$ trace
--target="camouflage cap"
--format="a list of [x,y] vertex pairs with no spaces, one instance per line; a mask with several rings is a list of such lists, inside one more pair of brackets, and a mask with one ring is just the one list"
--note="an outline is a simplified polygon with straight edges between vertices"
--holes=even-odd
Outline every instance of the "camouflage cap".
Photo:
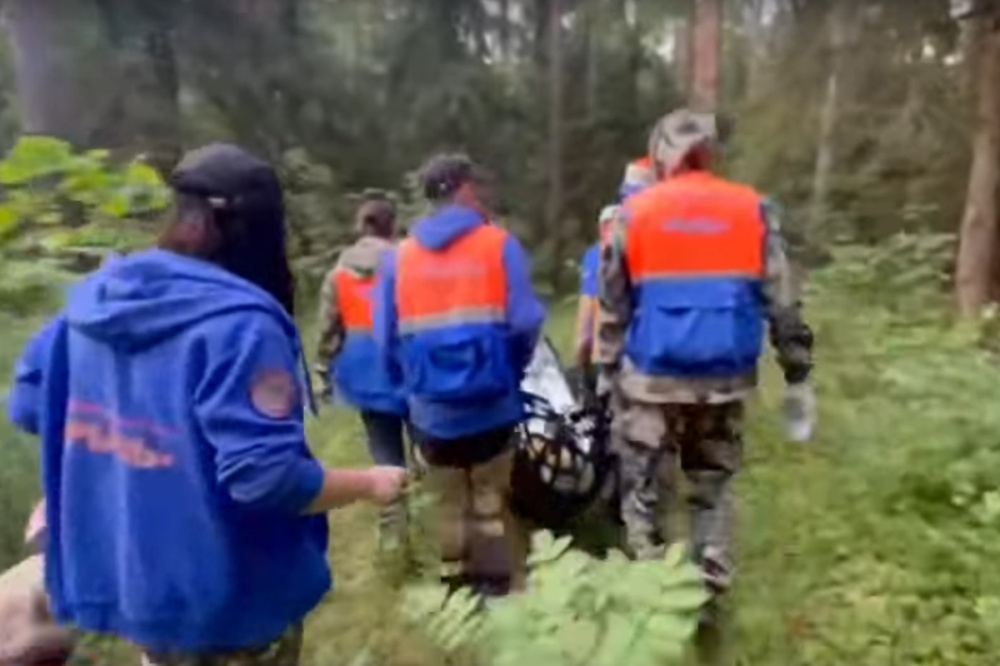
[[672,174],[688,154],[696,147],[714,142],[717,138],[716,120],[714,114],[693,112],[687,109],[679,109],[659,119],[651,133],[649,143],[649,154],[661,174]]

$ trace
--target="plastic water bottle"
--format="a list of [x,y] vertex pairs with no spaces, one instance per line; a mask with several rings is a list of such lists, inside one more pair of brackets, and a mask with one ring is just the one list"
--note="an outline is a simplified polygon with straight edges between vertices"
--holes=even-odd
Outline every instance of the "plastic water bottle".
[[787,438],[794,442],[808,442],[812,437],[816,419],[816,400],[812,386],[805,383],[787,386],[784,404],[784,413]]

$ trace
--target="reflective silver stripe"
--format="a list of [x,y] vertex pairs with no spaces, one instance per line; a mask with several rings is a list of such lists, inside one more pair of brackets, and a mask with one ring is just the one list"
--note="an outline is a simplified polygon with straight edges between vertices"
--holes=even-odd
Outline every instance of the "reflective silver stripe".
[[505,321],[505,312],[502,307],[489,307],[459,308],[440,314],[415,317],[400,318],[399,328],[401,333],[409,333],[471,323],[496,323]]
[[689,271],[660,271],[652,273],[647,273],[641,276],[632,278],[636,284],[653,281],[695,281],[703,279],[723,278],[755,280],[760,280],[764,278],[763,268],[759,273],[744,271],[726,271],[693,273]]
[[373,327],[365,325],[356,325],[352,326],[345,326],[345,333],[350,334],[371,334],[373,331]]

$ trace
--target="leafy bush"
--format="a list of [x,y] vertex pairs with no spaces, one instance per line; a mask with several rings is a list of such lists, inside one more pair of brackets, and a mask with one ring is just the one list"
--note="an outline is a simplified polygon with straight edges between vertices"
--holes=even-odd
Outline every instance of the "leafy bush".
[[52,305],[47,299],[53,287],[66,280],[66,273],[93,267],[104,250],[128,250],[148,243],[151,231],[140,222],[167,206],[168,192],[158,173],[139,159],[121,166],[113,164],[107,151],[95,150],[77,154],[67,142],[45,136],[30,136],[21,138],[0,164],[0,268],[6,277],[0,291],[0,308],[21,313],[42,310]]
[[136,228],[121,222],[161,211],[169,201],[168,192],[157,171],[139,159],[122,166],[111,165],[109,151],[98,150],[76,153],[68,143],[51,137],[29,136],[21,138],[0,164],[0,185],[4,188],[0,204],[0,239],[5,247],[18,246],[22,249],[25,242],[41,242],[47,247],[95,246],[125,249],[136,240]]
[[472,650],[486,662],[495,666],[522,666],[526,664],[548,664],[552,666],[655,666],[678,662],[697,625],[698,612],[708,599],[698,570],[686,558],[683,546],[673,547],[664,561],[632,562],[616,550],[604,561],[570,548],[570,537],[555,539],[549,532],[541,532],[534,537],[530,591],[491,602],[486,613],[480,612],[480,601],[466,590],[450,595],[440,586],[414,588],[406,606],[411,618],[423,624],[432,640],[447,651]]

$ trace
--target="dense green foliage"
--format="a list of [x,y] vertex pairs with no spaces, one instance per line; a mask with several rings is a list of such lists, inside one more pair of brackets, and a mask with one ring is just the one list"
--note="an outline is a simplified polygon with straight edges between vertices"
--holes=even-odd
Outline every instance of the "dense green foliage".
[[[739,489],[743,511],[736,605],[735,651],[744,662],[763,665],[797,663],[882,665],[893,661],[938,666],[976,666],[996,663],[1000,617],[1000,579],[993,563],[1000,554],[997,468],[1000,464],[1000,425],[991,404],[1000,387],[992,352],[976,343],[992,341],[992,322],[972,328],[951,325],[934,282],[949,255],[940,243],[901,239],[877,248],[844,247],[832,265],[810,276],[809,315],[820,341],[817,360],[821,418],[818,442],[794,446],[783,442],[778,414],[780,386],[773,375],[754,406],[745,472]],[[442,663],[421,626],[411,626],[397,582],[374,564],[375,511],[365,506],[334,513],[331,557],[337,574],[337,592],[310,620],[307,650],[310,664],[349,664],[355,656],[367,654],[369,665],[414,666]],[[3,426],[1,505],[5,517],[0,554],[7,563],[19,550],[20,526],[35,496],[33,444]],[[366,456],[358,425],[350,414],[332,411],[308,426],[312,443],[328,462],[362,464]],[[566,341],[572,312],[556,308],[551,334]],[[6,366],[24,336],[8,335]],[[430,529],[417,525],[413,535],[426,551]],[[27,323],[10,330],[27,332]]]
[[151,227],[143,221],[164,209],[168,203],[167,191],[158,173],[139,159],[121,167],[109,164],[107,151],[74,152],[68,143],[48,137],[24,137],[17,143],[0,163],[0,268],[4,275],[0,290],[0,310],[25,314],[38,313],[55,306],[51,299],[54,288],[77,272],[94,266],[106,251],[122,251],[150,243]]
[[699,570],[686,560],[684,546],[678,545],[670,550],[665,561],[633,563],[617,550],[601,561],[571,548],[572,536],[557,539],[545,531],[536,534],[532,544],[530,593],[499,600],[489,605],[489,613],[479,613],[478,600],[468,590],[446,598],[446,588],[435,586],[414,589],[406,598],[406,613],[426,628],[435,643],[450,653],[463,649],[477,655],[481,663],[509,666],[531,663],[544,663],[556,666],[613,666],[624,663],[640,666],[655,666],[678,662],[694,632],[698,611],[707,599]]

